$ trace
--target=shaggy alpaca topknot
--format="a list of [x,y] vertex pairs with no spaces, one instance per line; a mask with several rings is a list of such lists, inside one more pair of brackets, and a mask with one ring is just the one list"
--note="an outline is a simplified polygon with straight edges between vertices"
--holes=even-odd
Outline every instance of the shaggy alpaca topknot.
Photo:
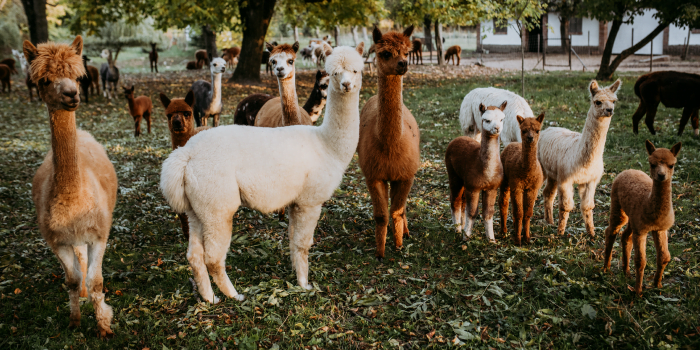
[[388,51],[395,55],[399,53],[407,54],[412,47],[411,41],[409,36],[404,35],[400,32],[392,32],[394,31],[383,34],[380,38],[374,38],[376,52],[379,53],[382,51]]
[[82,57],[79,55],[68,45],[50,42],[37,45],[37,54],[33,57],[29,57],[32,53],[25,52],[31,62],[30,67],[32,82],[37,83],[42,78],[51,81],[61,78],[68,78],[75,81],[86,73],[83,64]]
[[297,53],[299,46],[299,44],[300,43],[296,42],[292,45],[288,44],[283,44],[274,46],[270,53],[270,57],[274,56],[275,54],[282,53],[287,53],[293,56],[293,58],[296,58],[296,51]]

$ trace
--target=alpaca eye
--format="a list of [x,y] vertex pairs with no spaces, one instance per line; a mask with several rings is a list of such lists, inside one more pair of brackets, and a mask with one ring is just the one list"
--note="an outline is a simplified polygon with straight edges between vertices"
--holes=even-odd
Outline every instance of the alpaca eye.
[[39,82],[43,85],[46,86],[52,83],[53,82],[47,79],[43,79]]
[[277,61],[276,63],[276,60],[272,60],[271,63],[274,65],[276,65]]
[[603,103],[600,101],[595,101],[595,103],[598,107],[599,106]]
[[537,134],[538,134],[541,132],[538,130],[534,132]]
[[668,165],[669,169],[673,169],[674,165]]
[[294,61],[290,59],[288,62],[288,64],[293,65],[294,63]]
[[357,70],[354,70],[354,73],[357,73]]
[[182,114],[186,117],[189,117],[191,113],[189,112],[185,112]]

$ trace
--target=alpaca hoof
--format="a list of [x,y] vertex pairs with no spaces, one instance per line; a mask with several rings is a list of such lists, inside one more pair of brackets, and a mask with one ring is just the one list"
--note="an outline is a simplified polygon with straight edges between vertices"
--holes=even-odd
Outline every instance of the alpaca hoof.
[[380,256],[377,256],[376,258],[379,263],[383,263],[384,258]]
[[232,298],[238,301],[243,301],[245,300],[245,296],[242,294],[238,294]]
[[210,303],[214,304],[218,304],[220,301],[220,299],[215,295],[214,294],[212,302]]
[[81,321],[79,317],[77,320],[75,320],[71,319],[69,324],[69,328],[79,328],[81,323]]
[[496,244],[497,243],[495,239],[489,239],[489,243],[494,244]]
[[114,332],[108,327],[104,328],[100,326],[98,326],[98,331],[97,329],[98,337],[101,338],[111,338],[114,336]]
[[314,289],[311,283],[307,283],[306,285],[302,285],[301,287],[306,290],[312,290]]

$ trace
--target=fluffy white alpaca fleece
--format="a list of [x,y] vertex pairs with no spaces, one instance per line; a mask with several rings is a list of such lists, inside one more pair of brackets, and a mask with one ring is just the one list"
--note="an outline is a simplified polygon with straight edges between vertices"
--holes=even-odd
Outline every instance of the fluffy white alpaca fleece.
[[504,101],[508,103],[505,112],[504,110],[505,118],[500,137],[501,141],[505,147],[512,142],[521,142],[520,129],[516,116],[519,115],[524,118],[533,118],[534,115],[528,103],[520,96],[512,92],[496,88],[490,87],[488,88],[478,88],[471,91],[466,95],[461,105],[459,117],[462,130],[465,135],[480,141],[481,135],[481,113],[479,109],[480,104],[487,106],[500,106]]
[[308,289],[312,288],[308,278],[308,252],[313,240],[313,233],[324,202],[329,199],[340,183],[345,170],[352,158],[359,139],[359,92],[361,87],[363,62],[361,55],[364,44],[357,48],[339,47],[328,51],[325,69],[330,74],[329,95],[323,124],[319,127],[298,125],[280,128],[264,128],[235,125],[218,127],[192,137],[185,146],[174,151],[164,163],[161,174],[161,190],[175,212],[186,212],[189,218],[190,238],[187,255],[201,296],[209,302],[218,302],[212,290],[207,271],[225,295],[242,301],[243,297],[237,293],[225,272],[225,260],[229,247],[232,228],[232,217],[241,205],[267,213],[289,206],[289,233],[292,264],[296,271],[299,285]]

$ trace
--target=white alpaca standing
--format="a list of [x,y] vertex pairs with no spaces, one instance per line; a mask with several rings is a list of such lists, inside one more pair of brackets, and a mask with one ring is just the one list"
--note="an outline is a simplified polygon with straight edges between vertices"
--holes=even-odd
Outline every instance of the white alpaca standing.
[[211,79],[211,83],[201,80],[194,82],[191,88],[195,95],[194,118],[197,123],[197,127],[206,126],[209,117],[213,117],[213,127],[219,126],[219,120],[222,109],[221,82],[222,76],[226,69],[226,61],[222,58],[213,58],[210,64]]
[[216,302],[207,271],[225,296],[239,300],[244,299],[236,291],[225,271],[225,259],[229,248],[232,229],[232,217],[241,205],[267,214],[289,206],[289,235],[292,264],[296,271],[299,285],[307,289],[313,288],[308,279],[308,251],[313,242],[313,233],[320,215],[322,204],[332,196],[355,152],[359,138],[359,93],[362,81],[362,59],[363,43],[356,48],[339,47],[329,53],[325,69],[331,75],[328,102],[323,124],[318,127],[298,125],[280,128],[264,128],[234,125],[215,128],[193,136],[186,145],[175,150],[163,164],[160,186],[165,197],[175,212],[186,212],[189,218],[190,236],[187,256],[201,295],[207,302]]
[[505,118],[500,137],[501,141],[505,147],[512,142],[522,142],[520,134],[519,124],[517,120],[517,114],[524,118],[533,118],[534,115],[528,103],[520,96],[512,92],[496,88],[491,87],[487,88],[478,88],[471,91],[466,95],[461,105],[459,118],[462,130],[465,136],[471,137],[480,143],[481,133],[481,113],[479,109],[479,105],[494,106],[499,105],[506,100],[508,106],[504,112]]
[[545,218],[549,223],[553,224],[553,203],[558,191],[560,193],[558,235],[564,234],[570,211],[574,209],[573,190],[573,185],[577,183],[581,202],[581,209],[587,231],[590,236],[594,236],[594,228],[593,215],[595,189],[604,172],[603,155],[607,133],[617,99],[616,92],[622,83],[619,79],[610,86],[605,88],[599,88],[598,84],[594,79],[589,86],[591,102],[583,132],[579,133],[563,128],[555,127],[549,128],[541,132],[538,147],[538,155],[546,181],[546,186],[544,190]]

